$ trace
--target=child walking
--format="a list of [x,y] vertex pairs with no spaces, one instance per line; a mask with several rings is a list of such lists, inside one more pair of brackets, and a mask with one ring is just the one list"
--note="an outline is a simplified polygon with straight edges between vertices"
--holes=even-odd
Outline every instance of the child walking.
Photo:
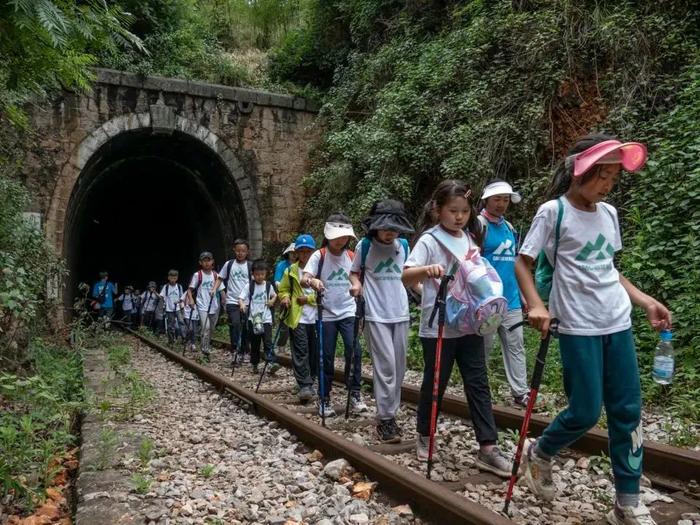
[[[361,379],[361,348],[354,348],[353,330],[355,321],[356,304],[349,292],[350,286],[349,276],[354,255],[348,248],[351,239],[356,239],[350,220],[346,215],[339,213],[329,216],[324,227],[324,238],[321,249],[313,253],[304,269],[304,284],[323,294],[322,304],[323,310],[323,386],[319,380],[319,414],[324,413],[326,417],[332,417],[336,415],[330,400],[330,395],[334,371],[335,352],[338,335],[343,339],[345,358],[345,380],[351,391],[351,409],[356,412],[365,412],[367,408],[360,395]],[[353,369],[349,370],[352,357]]]
[[185,349],[196,353],[196,340],[199,334],[199,313],[195,305],[191,305],[187,303],[188,291],[185,291],[181,297],[181,303],[184,304],[183,312],[184,328],[184,339]]
[[[274,271],[274,276],[273,281],[279,296],[279,285],[285,274],[292,264],[296,262],[295,243],[293,242],[287,246],[283,252],[280,260],[275,264]],[[277,343],[277,352],[280,353],[284,351],[290,336],[290,331],[287,325],[284,323],[280,331]]]
[[[435,323],[429,327],[429,321],[437,296],[440,280],[444,275],[453,273],[458,260],[438,239],[446,239],[466,255],[480,247],[482,229],[470,200],[471,190],[465,182],[454,180],[445,180],[438,185],[424,210],[423,227],[431,226],[421,234],[405,264],[402,279],[405,286],[413,287],[422,282],[423,287],[419,333],[425,364],[417,412],[417,457],[421,460],[428,460],[432,388],[438,329]],[[480,448],[476,458],[476,465],[479,469],[489,471],[505,478],[510,476],[511,464],[502,454],[496,445],[498,437],[492,410],[490,389],[488,381],[483,338],[462,328],[456,328],[446,325],[444,329],[439,378],[438,412],[455,361],[461,375],[475,433]]]
[[218,279],[218,275],[213,271],[214,261],[212,253],[204,250],[199,256],[200,270],[193,274],[187,292],[188,296],[187,303],[195,306],[198,311],[199,316],[202,357],[204,361],[209,361],[211,332],[216,325],[218,320],[220,301],[220,293],[224,288]]
[[160,299],[156,291],[156,284],[153,280],[148,283],[147,290],[141,295],[141,324],[155,331],[155,312]]
[[[527,381],[526,357],[523,336],[523,328],[519,327],[511,331],[511,327],[521,322],[523,318],[520,292],[515,274],[515,262],[517,247],[517,240],[515,230],[510,222],[505,219],[505,214],[511,203],[518,204],[521,200],[520,194],[513,191],[511,185],[501,179],[495,179],[486,184],[481,197],[481,211],[478,218],[483,228],[483,255],[492,265],[502,281],[504,295],[507,301],[507,312],[502,323],[498,329],[498,333],[501,344],[505,374],[510,387],[514,405],[524,408],[528,405],[529,389]],[[483,337],[487,359],[493,347],[494,334]]]
[[[610,193],[619,179],[621,170],[637,171],[645,164],[647,156],[645,145],[637,143],[622,143],[607,135],[593,134],[578,140],[556,171],[549,192],[554,199],[540,206],[522,246],[516,265],[517,279],[529,306],[529,322],[546,335],[552,317],[558,319],[559,341],[568,405],[552,422],[537,441],[528,443],[524,456],[525,479],[531,490],[546,500],[554,499],[557,490],[552,480],[552,457],[595,425],[599,419],[602,405],[606,408],[610,455],[616,490],[616,501],[606,520],[613,525],[654,525],[649,511],[638,497],[642,463],[641,388],[631,324],[632,304],[643,307],[653,328],[659,330],[671,327],[670,313],[661,303],[643,293],[618,272],[614,265],[613,255],[622,248],[621,237],[616,208],[602,201]],[[554,269],[548,310],[539,296],[531,272],[534,260],[543,250]]]
[[178,283],[179,271],[172,269],[168,273],[168,281],[161,290],[160,294],[165,304],[165,316],[167,320],[167,335],[170,345],[179,337],[182,337],[183,319],[181,304],[181,297],[183,294],[182,286]]
[[240,310],[239,299],[241,292],[248,287],[252,280],[251,263],[248,259],[249,251],[248,241],[244,239],[235,239],[233,245],[234,258],[227,261],[221,268],[217,282],[217,288],[222,282],[226,289],[226,311],[228,318],[231,351],[234,358],[237,351],[244,355],[247,344],[247,338],[245,317]]
[[377,411],[377,434],[383,443],[399,443],[401,431],[395,419],[401,400],[401,389],[406,367],[406,356],[408,344],[409,317],[408,296],[401,280],[401,270],[409,255],[408,241],[398,238],[401,234],[412,234],[414,230],[407,217],[403,204],[393,199],[375,202],[363,225],[367,234],[358,244],[352,266],[350,294],[354,296],[363,296],[365,309],[365,335],[373,366],[373,388]]
[[132,286],[126,286],[123,293],[115,300],[121,303],[123,318],[124,322],[126,323],[127,327],[131,327],[133,316],[135,309],[135,299]]
[[313,289],[302,285],[303,269],[316,248],[316,244],[312,236],[307,234],[298,235],[294,245],[297,261],[284,273],[279,284],[279,295],[280,303],[288,312],[286,317],[280,321],[285,323],[289,330],[292,344],[292,353],[293,369],[299,390],[299,398],[302,403],[306,403],[313,398],[313,385],[314,379],[318,374],[319,360],[316,329],[317,313],[316,293]]
[[135,289],[133,293],[133,306],[131,319],[131,323],[132,327],[138,328],[140,324],[140,317],[142,293],[141,293],[140,289]]
[[241,291],[239,298],[239,307],[242,314],[248,313],[248,324],[247,328],[250,339],[252,372],[257,373],[260,360],[260,346],[263,341],[266,358],[269,362],[274,360],[272,334],[272,310],[277,296],[271,283],[266,280],[268,272],[267,262],[259,258],[252,264],[253,281]]

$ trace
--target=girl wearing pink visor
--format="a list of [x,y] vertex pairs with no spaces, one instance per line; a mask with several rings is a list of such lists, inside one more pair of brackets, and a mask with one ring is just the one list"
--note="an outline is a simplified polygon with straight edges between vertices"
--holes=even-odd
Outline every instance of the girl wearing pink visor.
[[[611,459],[616,491],[616,501],[606,520],[613,525],[655,525],[651,515],[639,498],[639,482],[642,469],[641,389],[631,324],[632,304],[643,307],[652,326],[658,330],[671,327],[671,316],[666,307],[634,286],[614,266],[614,254],[623,248],[616,209],[603,201],[614,188],[622,170],[635,171],[642,168],[647,158],[646,147],[638,142],[624,143],[600,133],[579,139],[556,171],[549,192],[552,199],[540,206],[521,248],[516,263],[516,273],[520,288],[528,303],[530,323],[546,335],[552,317],[559,320],[559,341],[568,405],[552,422],[537,441],[528,443],[524,461],[526,482],[532,491],[548,501],[555,497],[556,488],[552,480],[552,458],[563,448],[574,442],[597,423],[603,405],[606,409]],[[554,270],[548,308],[538,294],[532,273],[533,262],[543,250]]]

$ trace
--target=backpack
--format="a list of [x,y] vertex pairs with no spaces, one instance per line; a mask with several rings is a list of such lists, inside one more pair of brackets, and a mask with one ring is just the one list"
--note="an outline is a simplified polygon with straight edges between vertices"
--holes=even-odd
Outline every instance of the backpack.
[[[168,283],[166,283],[161,291],[165,296],[166,307],[167,306],[168,290],[171,285]],[[183,291],[181,285],[177,283],[173,286],[175,286],[178,293],[178,300],[183,295]],[[175,303],[175,311],[179,310],[178,309],[176,301]]]
[[[366,260],[371,246],[371,240],[367,238],[363,238],[359,245],[361,257],[360,272],[360,282],[364,284],[364,277],[366,264]],[[404,254],[404,263],[408,259],[409,253],[409,245],[407,239],[402,238],[398,238],[399,241],[403,248]]]
[[[198,275],[198,280],[197,284],[193,289],[192,295],[196,304],[196,299],[198,291],[199,288],[202,283],[203,279],[203,274],[202,270],[198,270],[196,273],[197,277]],[[218,277],[218,275],[216,271],[212,270],[213,277],[215,282]]]
[[562,197],[557,198],[558,211],[555,228],[554,247],[554,252],[552,261],[550,262],[543,249],[539,254],[537,260],[535,274],[535,286],[538,294],[543,301],[548,301],[551,291],[556,260],[560,237],[560,230],[564,209]]
[[[448,291],[446,302],[446,316],[448,325],[461,331],[473,332],[481,336],[493,334],[501,324],[507,311],[507,301],[503,294],[503,284],[498,274],[490,263],[475,250],[464,260],[458,261],[452,274],[454,281]],[[452,256],[452,253],[441,241],[437,235],[431,234]]]
[[[264,326],[262,320],[262,314],[257,314],[251,318],[251,323],[253,326],[253,333],[256,335],[260,335],[264,333]],[[249,313],[250,311],[250,307],[252,307],[253,297],[254,290],[256,285],[255,281],[251,279],[249,286]],[[266,280],[265,285],[266,303],[269,299],[270,291],[272,287],[271,283]],[[274,316],[273,321],[274,323]]]

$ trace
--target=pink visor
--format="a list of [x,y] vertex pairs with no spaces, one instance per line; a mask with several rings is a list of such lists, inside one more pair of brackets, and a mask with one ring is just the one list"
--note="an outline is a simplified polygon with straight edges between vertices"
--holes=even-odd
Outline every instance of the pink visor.
[[594,145],[582,152],[571,156],[566,160],[573,160],[574,165],[573,176],[580,177],[592,168],[595,164],[621,164],[624,169],[631,172],[639,170],[645,163],[647,159],[647,150],[645,145],[640,143],[634,142],[623,143],[616,140],[608,140]]

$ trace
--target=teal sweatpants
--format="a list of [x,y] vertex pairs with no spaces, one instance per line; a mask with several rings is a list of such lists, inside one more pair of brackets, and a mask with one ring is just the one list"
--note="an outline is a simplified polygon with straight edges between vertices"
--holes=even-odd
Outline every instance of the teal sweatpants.
[[609,451],[617,493],[635,494],[639,492],[639,482],[642,469],[641,391],[638,367],[632,331],[628,330],[602,336],[577,336],[561,334],[559,338],[561,358],[563,365],[564,385],[569,404],[552,422],[545,430],[538,442],[538,450],[553,457],[562,449],[571,445],[598,422],[603,404],[606,410],[609,440]]

